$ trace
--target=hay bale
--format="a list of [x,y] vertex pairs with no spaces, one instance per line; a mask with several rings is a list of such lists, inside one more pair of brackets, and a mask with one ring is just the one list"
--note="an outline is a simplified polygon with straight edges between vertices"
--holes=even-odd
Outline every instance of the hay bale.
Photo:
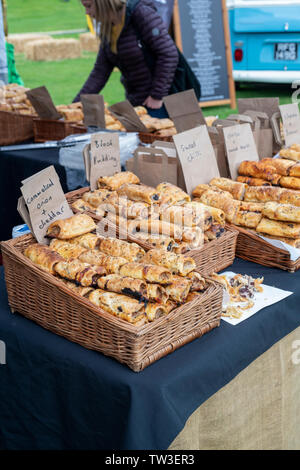
[[16,53],[24,53],[24,49],[26,44],[35,40],[39,40],[52,39],[50,35],[45,34],[33,33],[27,33],[29,34],[23,33],[25,34],[14,34],[8,35],[7,40],[8,43],[13,44],[15,52]]
[[81,50],[80,41],[76,39],[69,38],[67,39],[49,40],[45,40],[35,41],[26,44],[25,49],[25,55],[28,60],[39,61],[57,61],[67,59],[72,59],[76,58],[81,57]]
[[79,38],[82,50],[90,52],[98,52],[100,45],[100,40],[97,36],[90,32],[86,32],[88,33],[84,33],[80,34]]

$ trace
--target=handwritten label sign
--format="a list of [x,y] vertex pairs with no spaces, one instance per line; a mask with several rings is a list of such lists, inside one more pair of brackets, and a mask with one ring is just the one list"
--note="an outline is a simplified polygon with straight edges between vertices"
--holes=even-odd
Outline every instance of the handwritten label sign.
[[30,225],[36,238],[39,243],[47,244],[47,240],[45,236],[48,226],[57,219],[64,219],[72,216],[73,213],[69,206],[60,183],[59,178],[53,165],[21,182],[24,185],[20,188],[23,196],[23,201],[18,200],[18,209],[20,214],[24,213],[25,204],[27,208],[30,220]]
[[295,104],[290,104],[279,106],[280,110],[283,124],[283,130],[285,138],[285,145],[288,147],[294,144],[300,144],[300,117],[299,108],[298,104],[294,103]]
[[238,169],[241,163],[246,160],[249,161],[259,161],[259,158],[252,130],[249,123],[223,128],[225,143],[230,174],[232,179],[235,180],[238,175]]
[[104,132],[91,135],[91,148],[90,153],[91,157],[90,178],[91,191],[97,189],[97,181],[99,177],[106,176],[111,176],[116,173],[121,171],[119,137],[117,133],[106,133]]
[[181,164],[186,186],[186,190],[190,195],[197,185],[204,183],[208,183],[212,178],[220,176],[215,154],[206,126],[200,126],[198,127],[174,136],[173,138]]

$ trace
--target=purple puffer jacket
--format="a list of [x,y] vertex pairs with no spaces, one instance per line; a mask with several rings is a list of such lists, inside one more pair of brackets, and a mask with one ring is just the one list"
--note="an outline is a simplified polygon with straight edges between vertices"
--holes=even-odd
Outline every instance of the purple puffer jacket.
[[[113,54],[108,44],[101,46],[93,69],[86,82],[74,100],[79,102],[81,94],[98,94],[105,85],[114,67],[118,67],[122,74],[122,82],[126,90],[126,96],[133,106],[142,105],[145,99],[149,96],[155,99],[160,100],[167,95],[172,84],[179,58],[176,46],[167,31],[151,0],[140,0],[129,18],[126,22],[117,44],[117,54]],[[140,32],[139,36],[144,45],[151,51],[156,60],[154,69],[150,71],[145,59],[143,51],[139,43],[136,31]]]

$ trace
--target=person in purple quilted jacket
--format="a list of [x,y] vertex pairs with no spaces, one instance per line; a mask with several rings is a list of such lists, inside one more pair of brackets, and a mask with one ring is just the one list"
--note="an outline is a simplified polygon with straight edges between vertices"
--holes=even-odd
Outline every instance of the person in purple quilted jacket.
[[[126,91],[126,97],[133,106],[145,105],[151,115],[158,117],[163,117],[167,114],[164,109],[162,99],[168,95],[173,81],[179,58],[177,49],[153,3],[151,0],[81,0],[88,14],[95,19],[100,26],[100,32],[101,46],[94,67],[82,88],[74,100],[79,102],[81,94],[97,94],[102,90],[109,78],[114,67],[118,67],[122,75],[121,81]],[[152,59],[152,65],[148,60],[144,50],[147,50]]]

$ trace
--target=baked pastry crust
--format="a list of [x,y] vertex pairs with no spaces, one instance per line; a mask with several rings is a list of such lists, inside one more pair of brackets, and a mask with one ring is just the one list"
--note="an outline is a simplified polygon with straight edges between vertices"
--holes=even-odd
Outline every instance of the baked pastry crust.
[[120,294],[109,292],[99,289],[95,289],[89,296],[89,300],[94,304],[109,313],[132,324],[140,324],[141,320],[146,320],[143,304],[136,300],[127,296]]
[[101,238],[99,242],[99,250],[104,253],[111,256],[124,258],[131,262],[135,262],[140,260],[145,254],[145,250],[136,243],[129,243],[123,240],[116,239],[112,238]]
[[98,266],[92,266],[86,263],[83,263],[78,260],[73,260],[71,261],[65,261],[57,263],[54,268],[56,273],[60,275],[63,278],[68,280],[73,281],[80,285],[84,287],[96,287],[98,278],[107,274],[106,270],[102,267]]
[[64,260],[62,256],[47,246],[36,243],[28,246],[24,251],[24,255],[32,261],[33,263],[38,265],[42,269],[52,274],[56,273],[55,268],[54,270],[56,264]]
[[105,188],[112,191],[118,190],[122,185],[127,184],[139,184],[140,182],[139,178],[134,174],[131,172],[127,171],[125,172],[121,172],[114,174],[116,175],[110,176],[100,177],[97,184],[100,189]]
[[288,204],[281,204],[274,202],[267,202],[264,206],[262,213],[264,216],[270,219],[288,222],[300,223],[300,207]]
[[100,289],[125,295],[136,298],[138,300],[142,300],[146,298],[147,294],[147,286],[146,282],[141,280],[127,277],[123,277],[119,275],[115,274],[110,274],[112,275],[105,276],[98,279],[98,286]]
[[171,272],[167,269],[160,266],[151,265],[147,265],[139,263],[127,263],[120,268],[119,274],[126,277],[132,277],[136,279],[140,279],[150,283],[159,284],[165,285],[169,283],[171,278]]
[[215,178],[210,181],[210,185],[215,186],[224,191],[227,191],[232,195],[234,199],[239,200],[243,200],[246,188],[245,184],[239,182],[233,181],[227,178]]
[[160,198],[158,192],[154,188],[144,185],[140,184],[142,185],[127,183],[121,186],[117,191],[120,196],[125,196],[129,199],[133,201],[140,202],[144,202],[148,204],[158,203]]
[[104,267],[108,274],[115,274],[119,273],[121,267],[128,262],[125,258],[119,257],[115,257],[102,253],[98,250],[89,250],[83,252],[78,258],[81,262],[86,263],[91,265],[100,266]]
[[46,236],[52,238],[56,238],[64,240],[70,239],[91,232],[96,229],[96,225],[92,218],[85,214],[80,213],[73,216],[69,218],[57,220],[50,225],[47,230]]
[[289,238],[296,239],[300,238],[300,224],[294,223],[288,223],[280,221],[274,220],[269,219],[264,217],[256,228],[257,232],[267,234],[274,236],[284,237]]
[[147,252],[142,261],[149,264],[154,264],[159,266],[163,266],[175,274],[179,274],[185,276],[191,272],[196,269],[196,264],[193,258],[168,252],[163,249],[152,249]]

